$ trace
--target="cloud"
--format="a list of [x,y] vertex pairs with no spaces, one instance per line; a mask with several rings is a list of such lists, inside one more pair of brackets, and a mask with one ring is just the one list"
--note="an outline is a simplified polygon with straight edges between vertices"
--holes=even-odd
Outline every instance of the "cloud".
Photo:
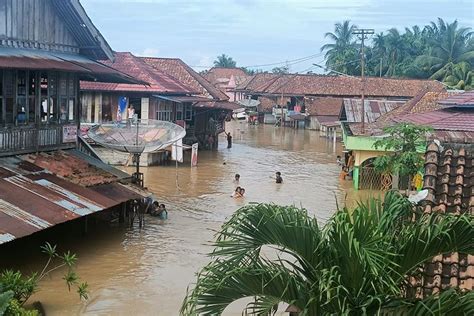
[[160,50],[156,48],[145,48],[142,52],[138,52],[134,53],[134,55],[144,57],[158,57],[160,53]]

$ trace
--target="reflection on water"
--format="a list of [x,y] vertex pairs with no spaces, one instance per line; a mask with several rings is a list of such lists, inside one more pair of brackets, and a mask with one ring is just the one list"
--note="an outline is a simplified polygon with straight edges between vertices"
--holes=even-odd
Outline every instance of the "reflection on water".
[[[92,315],[177,315],[188,285],[195,280],[195,272],[209,261],[205,254],[211,250],[207,243],[212,240],[214,231],[238,208],[250,202],[272,202],[280,204],[292,204],[306,208],[321,221],[325,221],[336,209],[336,198],[340,206],[346,200],[353,200],[354,194],[348,181],[342,182],[338,179],[339,170],[335,163],[336,155],[341,153],[341,146],[328,142],[315,131],[275,128],[271,126],[249,126],[240,122],[232,122],[227,130],[232,130],[234,143],[232,149],[227,149],[224,137],[220,139],[219,151],[213,152],[199,152],[199,167],[191,169],[186,163],[177,169],[173,166],[144,168],[146,186],[155,193],[161,203],[165,203],[169,212],[169,221],[162,222],[155,218],[147,218],[145,228],[141,230],[118,227],[99,227],[90,232],[87,236],[79,238],[65,229],[56,240],[62,247],[76,252],[79,257],[78,274],[90,284],[91,298],[86,302],[79,302],[75,293],[68,294],[58,272],[53,278],[42,283],[41,291],[31,299],[42,301],[49,315],[81,314]],[[13,254],[10,247],[10,260],[26,271],[38,266],[37,245],[45,234],[22,243],[26,252]],[[241,175],[240,185],[246,188],[246,198],[233,200],[230,196],[236,186],[233,182],[235,172]],[[273,178],[275,171],[280,171],[284,179],[283,185],[276,184]],[[26,262],[25,258],[34,258]]]

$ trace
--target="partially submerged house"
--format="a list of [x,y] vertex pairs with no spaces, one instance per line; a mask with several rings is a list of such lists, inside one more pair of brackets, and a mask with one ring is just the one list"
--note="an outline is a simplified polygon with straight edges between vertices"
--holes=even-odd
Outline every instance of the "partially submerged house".
[[225,92],[228,97],[230,101],[239,101],[243,99],[243,95],[240,91],[236,91],[236,87],[248,80],[249,77],[242,68],[233,68],[213,67],[205,72],[203,76],[215,87]]
[[[129,175],[108,166],[88,154],[93,154],[87,145],[79,146],[81,139],[77,137],[80,124],[79,81],[103,81],[127,84],[133,84],[139,81],[96,60],[113,59],[113,53],[106,41],[92,23],[78,0],[0,1],[0,21],[6,21],[0,25],[0,128],[0,218],[0,244],[19,238],[70,220],[87,217],[100,211],[113,209],[124,210],[127,201],[140,197],[132,188],[120,183],[129,179]],[[75,148],[82,148],[82,152]]]
[[[248,98],[257,99],[264,97],[272,100],[273,104],[284,107],[289,111],[299,110],[304,112],[307,102],[312,99],[319,98],[319,103],[324,104],[321,98],[333,98],[360,99],[361,91],[361,81],[359,77],[337,76],[330,75],[294,74],[256,74],[253,78],[242,85],[238,86],[236,90],[244,93]],[[365,95],[368,100],[407,101],[416,96],[418,92],[425,89],[431,91],[440,91],[444,89],[441,83],[431,80],[398,79],[371,77],[367,77],[365,85]],[[313,106],[311,112],[316,108]],[[275,113],[282,112],[276,110]]]
[[[153,119],[173,122],[186,128],[187,135],[184,141],[190,145],[195,142],[200,143],[202,149],[210,147],[208,143],[209,135],[212,134],[214,142],[212,149],[217,147],[217,134],[224,132],[224,120],[228,113],[239,106],[228,101],[227,95],[218,89],[212,86],[209,82],[179,59],[173,58],[157,58],[139,57],[127,52],[115,53],[115,61],[107,62],[109,66],[124,72],[146,83],[144,84],[110,84],[94,82],[81,82],[81,98],[83,105],[83,121],[88,122],[114,121],[127,118],[127,108],[132,106],[139,119]],[[161,161],[160,156],[155,159],[144,159],[144,164],[153,164]],[[209,126],[210,122],[214,126]]]
[[344,99],[340,98],[324,97],[307,97],[305,100],[305,111],[307,115],[307,128],[315,130],[320,130],[322,136],[328,136],[334,133],[339,132],[340,128],[339,117],[342,111]]
[[363,130],[360,123],[343,123],[344,144],[347,149],[353,151],[355,157],[354,178],[354,188],[376,188],[380,185],[375,177],[372,162],[378,156],[386,153],[381,149],[377,150],[373,147],[374,142],[384,134],[383,128],[401,123],[411,123],[417,125],[427,126],[433,129],[430,133],[429,139],[437,139],[445,142],[474,143],[474,106],[469,105],[469,100],[471,93],[460,94],[449,97],[450,93],[444,92],[423,92],[402,106],[382,116],[373,123],[367,124]]

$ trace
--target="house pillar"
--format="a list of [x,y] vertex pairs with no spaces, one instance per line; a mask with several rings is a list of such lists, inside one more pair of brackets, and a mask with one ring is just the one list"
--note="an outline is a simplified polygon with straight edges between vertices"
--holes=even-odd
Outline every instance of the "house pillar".
[[141,115],[141,119],[151,119],[149,116],[149,98],[141,98]]
[[355,190],[358,190],[359,188],[359,173],[360,167],[358,166],[354,166],[353,173],[353,185]]

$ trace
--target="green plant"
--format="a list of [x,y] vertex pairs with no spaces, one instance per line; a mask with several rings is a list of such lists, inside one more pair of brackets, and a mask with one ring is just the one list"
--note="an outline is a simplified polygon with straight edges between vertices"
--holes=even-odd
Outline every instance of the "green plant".
[[407,175],[409,178],[409,183],[411,183],[411,178],[422,168],[424,161],[422,155],[418,152],[418,148],[424,147],[425,138],[427,133],[433,129],[423,126],[419,126],[408,123],[402,123],[400,124],[384,128],[384,133],[387,135],[374,143],[374,149],[384,149],[387,153],[375,159],[374,164],[375,170],[383,174],[398,174],[401,176]]
[[6,315],[35,315],[23,309],[18,308],[17,304],[20,308],[38,288],[39,282],[53,271],[66,267],[67,269],[63,277],[65,281],[69,291],[75,286],[80,299],[88,299],[88,283],[79,283],[79,278],[74,270],[77,260],[77,256],[69,251],[61,255],[57,252],[56,245],[46,244],[40,248],[49,258],[40,272],[34,272],[29,276],[25,276],[19,271],[14,271],[9,269],[5,270],[0,273],[0,315],[2,315],[2,308]]
[[[300,315],[373,315],[403,308],[407,315],[414,315],[416,311],[431,315],[440,309],[437,303],[443,301],[443,311],[458,310],[465,312],[474,310],[472,295],[453,292],[436,297],[427,297],[422,300],[413,297],[408,277],[416,274],[420,266],[437,255],[458,251],[464,253],[474,253],[473,216],[444,214],[424,214],[420,211],[415,212],[411,203],[397,192],[389,191],[383,200],[372,198],[351,210],[345,208],[339,211],[322,227],[305,210],[290,206],[285,207],[271,204],[250,205],[237,210],[218,234],[211,262],[200,271],[194,288],[188,292],[181,310],[182,315],[220,315],[230,303],[242,298],[251,300],[246,309],[249,314],[267,315],[275,311],[275,306],[281,302],[292,305],[301,311]],[[274,249],[277,255],[271,255]]]

